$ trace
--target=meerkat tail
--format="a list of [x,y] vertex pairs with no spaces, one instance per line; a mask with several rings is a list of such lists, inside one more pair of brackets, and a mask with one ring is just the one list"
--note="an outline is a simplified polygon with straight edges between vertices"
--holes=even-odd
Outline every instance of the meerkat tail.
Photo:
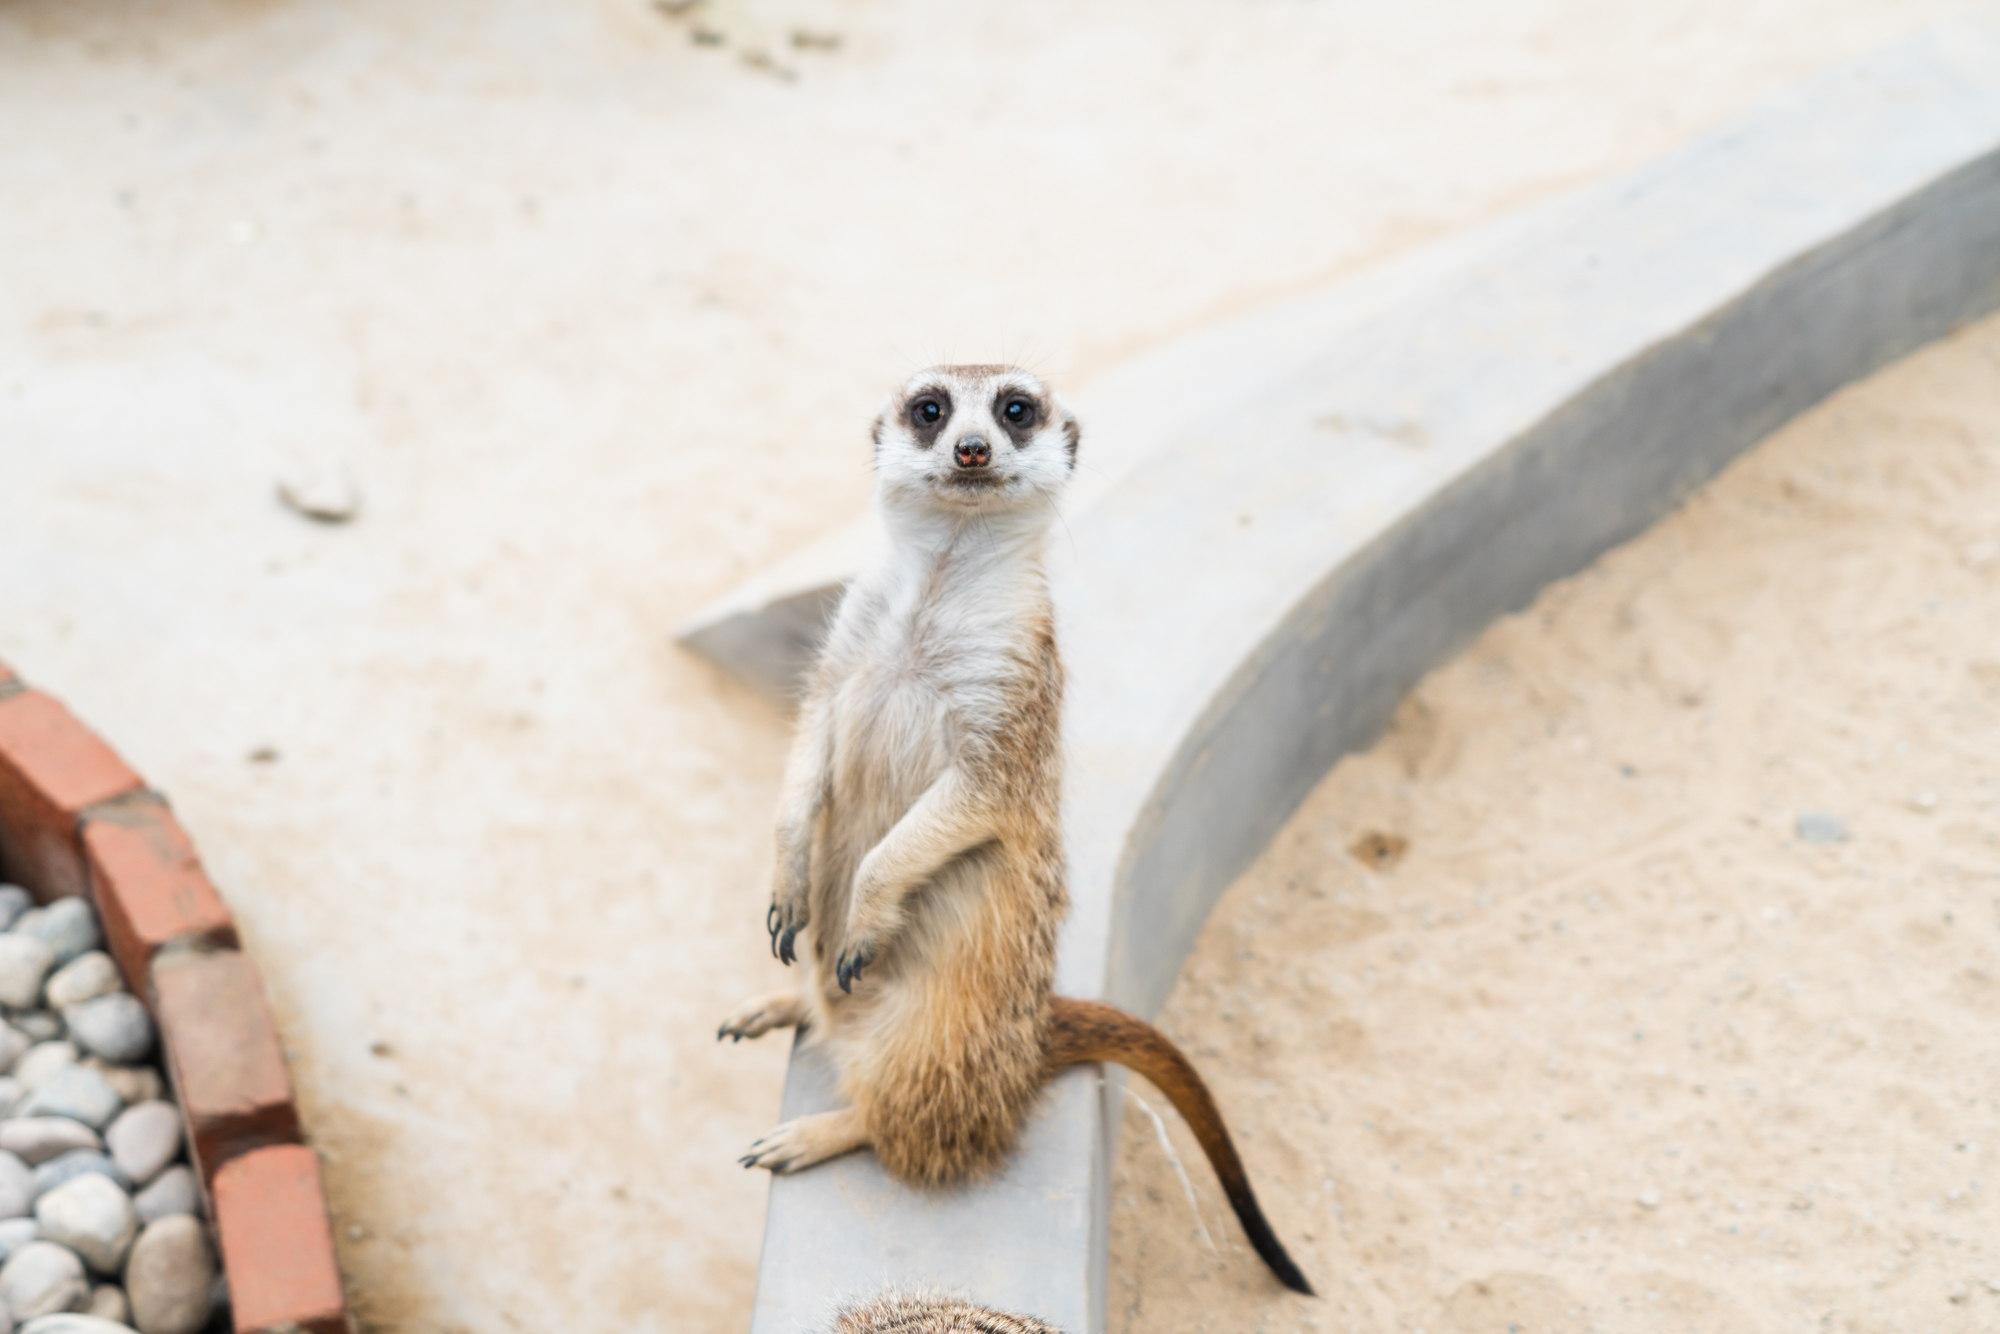
[[1051,998],[1052,1012],[1047,1062],[1050,1076],[1075,1064],[1107,1060],[1139,1073],[1166,1095],[1196,1136],[1255,1250],[1285,1287],[1305,1295],[1316,1295],[1265,1219],[1217,1105],[1203,1079],[1179,1049],[1152,1025],[1112,1006],[1058,996]]

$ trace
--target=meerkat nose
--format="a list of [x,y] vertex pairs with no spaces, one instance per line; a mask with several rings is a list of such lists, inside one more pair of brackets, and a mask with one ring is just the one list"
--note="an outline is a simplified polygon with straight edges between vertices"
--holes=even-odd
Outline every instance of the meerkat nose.
[[981,436],[971,435],[960,440],[955,447],[954,455],[957,465],[963,469],[983,468],[989,465],[991,457],[991,450],[987,441]]

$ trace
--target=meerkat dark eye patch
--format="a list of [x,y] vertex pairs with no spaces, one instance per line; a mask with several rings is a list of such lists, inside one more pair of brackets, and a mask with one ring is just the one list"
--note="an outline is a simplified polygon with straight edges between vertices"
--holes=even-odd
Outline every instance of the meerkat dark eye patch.
[[921,448],[929,449],[950,419],[952,406],[949,396],[938,390],[927,390],[911,399],[906,408],[906,418]]
[[1017,447],[1023,446],[1032,435],[1042,417],[1040,405],[1036,400],[1017,391],[1003,391],[995,403],[995,417],[1013,440]]

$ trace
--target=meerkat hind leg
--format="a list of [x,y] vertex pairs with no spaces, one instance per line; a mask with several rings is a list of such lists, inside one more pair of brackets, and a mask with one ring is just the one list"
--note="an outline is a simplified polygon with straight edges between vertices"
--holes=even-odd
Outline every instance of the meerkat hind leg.
[[774,1029],[802,1027],[806,1020],[806,1010],[802,999],[795,991],[771,993],[751,999],[734,1010],[718,1028],[718,1039],[731,1038],[739,1041],[745,1038],[756,1038]]
[[870,1141],[860,1113],[852,1107],[835,1111],[804,1116],[785,1122],[757,1141],[740,1161],[744,1167],[764,1167],[776,1174],[787,1174],[868,1145]]

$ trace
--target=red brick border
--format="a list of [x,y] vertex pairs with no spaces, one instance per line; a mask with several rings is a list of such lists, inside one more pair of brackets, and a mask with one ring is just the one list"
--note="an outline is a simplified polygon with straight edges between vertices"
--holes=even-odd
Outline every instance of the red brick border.
[[344,1334],[349,1328],[323,1197],[323,1189],[317,1157],[302,1145],[281,1145],[255,1150],[231,1160],[216,1173],[213,1186],[220,1249],[230,1284],[236,1329],[309,1334]]
[[170,945],[237,947],[236,927],[197,858],[191,842],[164,803],[152,794],[134,794],[93,808],[80,834],[92,884],[116,886],[117,893],[100,894],[98,906],[109,951],[127,978],[143,978],[155,954]]
[[141,778],[55,699],[38,691],[17,689],[0,704],[0,829],[6,830],[6,843],[0,846],[0,874],[28,887],[44,900],[87,892],[88,876],[77,826],[89,806],[141,788]]
[[192,1157],[209,1196],[231,1295],[236,1334],[345,1334],[353,1328],[343,1300],[316,1156],[304,1144],[278,1034],[254,966],[239,949],[235,924],[170,810],[115,753],[53,698],[28,687],[0,660],[0,878],[19,882],[40,900],[86,894],[96,905],[111,952],[132,991],[150,1003],[158,1021],[174,1086],[189,1126]]

